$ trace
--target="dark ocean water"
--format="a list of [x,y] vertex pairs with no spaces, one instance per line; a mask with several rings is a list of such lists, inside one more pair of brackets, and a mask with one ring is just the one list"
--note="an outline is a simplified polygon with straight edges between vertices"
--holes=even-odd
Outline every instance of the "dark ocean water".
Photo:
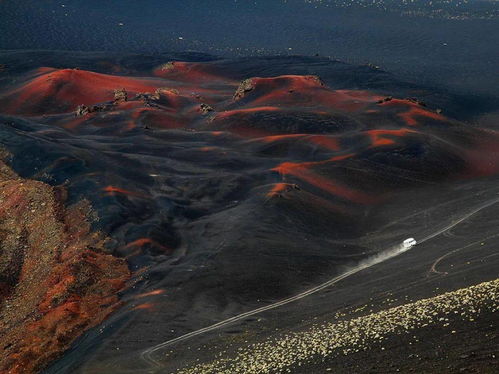
[[0,4],[0,49],[44,49],[120,51],[149,53],[197,51],[224,56],[251,56],[255,55],[296,54],[328,56],[355,63],[371,63],[407,79],[421,83],[441,85],[471,94],[482,93],[498,95],[497,67],[499,63],[499,25],[497,1],[415,1],[409,3],[397,0],[377,1],[312,1],[296,0],[236,1],[150,0],[142,1],[50,0],[41,2],[32,0],[17,1],[3,0]]

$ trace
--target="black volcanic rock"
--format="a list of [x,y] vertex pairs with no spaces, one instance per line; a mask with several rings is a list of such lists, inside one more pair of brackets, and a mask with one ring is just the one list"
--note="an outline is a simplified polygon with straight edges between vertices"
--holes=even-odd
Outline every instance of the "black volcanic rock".
[[[209,361],[228,346],[228,352],[275,335],[278,328],[296,332],[319,317],[325,322],[351,310],[351,318],[388,309],[388,294],[397,295],[397,306],[491,280],[494,261],[495,208],[499,139],[495,130],[458,121],[433,110],[440,107],[454,115],[463,109],[461,98],[398,81],[385,72],[312,57],[273,57],[189,62],[167,56],[122,57],[107,61],[105,55],[71,57],[61,52],[59,59],[41,53],[37,62],[24,62],[0,82],[0,143],[10,151],[12,168],[24,179],[38,180],[42,189],[66,184],[69,206],[88,199],[96,217],[85,228],[85,238],[99,231],[109,239],[95,247],[121,264],[126,261],[133,278],[119,294],[121,307],[106,309],[94,326],[84,321],[81,328],[62,317],[60,325],[75,328],[64,345],[55,346],[65,350],[78,335],[80,340],[45,372],[152,371],[146,353],[155,346],[230,318],[308,291],[372,259],[412,236],[419,243],[414,249],[282,306],[155,351],[151,357],[167,372],[189,366],[197,359]],[[81,275],[64,297],[51,298],[55,305],[67,295],[92,295],[93,269],[77,265],[92,260],[93,253],[84,259],[75,255],[74,273]],[[11,295],[20,278],[15,266],[20,242],[5,257],[4,287]],[[117,302],[117,291],[109,285],[108,291]],[[9,340],[20,346],[21,334]],[[115,102],[114,89],[124,88]],[[57,67],[83,65],[79,70]],[[72,230],[84,225],[76,219]],[[57,240],[69,240],[73,231]]]

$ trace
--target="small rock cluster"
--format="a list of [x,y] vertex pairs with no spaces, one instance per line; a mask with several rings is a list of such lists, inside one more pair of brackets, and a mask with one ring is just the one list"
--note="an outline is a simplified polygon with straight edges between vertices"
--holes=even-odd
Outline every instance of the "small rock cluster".
[[246,93],[250,92],[251,91],[255,88],[255,83],[254,85],[253,79],[246,79],[241,82],[236,91],[233,97],[233,100],[236,101],[244,97]]

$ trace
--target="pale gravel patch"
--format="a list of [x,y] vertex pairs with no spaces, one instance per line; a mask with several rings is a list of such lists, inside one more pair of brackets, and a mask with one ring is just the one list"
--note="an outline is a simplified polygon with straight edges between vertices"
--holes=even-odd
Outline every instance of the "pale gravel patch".
[[404,334],[416,329],[434,325],[449,326],[449,317],[453,316],[469,322],[483,311],[497,312],[499,308],[499,279],[497,279],[407,304],[349,320],[315,326],[306,331],[291,333],[243,348],[232,358],[221,358],[225,352],[218,353],[220,358],[208,363],[199,364],[189,368],[177,370],[177,374],[234,374],[238,373],[255,374],[291,372],[290,367],[299,366],[313,358],[323,358],[336,354],[348,354],[366,350],[371,345],[382,341],[390,334]]

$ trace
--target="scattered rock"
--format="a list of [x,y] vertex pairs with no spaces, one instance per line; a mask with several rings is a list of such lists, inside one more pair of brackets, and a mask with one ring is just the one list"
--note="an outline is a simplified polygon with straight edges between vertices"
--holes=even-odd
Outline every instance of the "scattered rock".
[[128,100],[128,96],[126,91],[123,87],[122,89],[118,89],[114,90],[114,103],[126,102]]
[[152,95],[148,93],[138,93],[133,99],[133,101],[142,101],[147,103],[148,102],[155,99],[156,98]]
[[370,63],[369,63],[366,65],[372,69],[379,70],[380,68],[380,66]]
[[145,104],[144,105],[148,107],[159,108],[159,105],[155,103],[160,99],[160,96],[155,93],[156,94],[144,93],[139,93],[131,100],[134,101],[141,101]]
[[[47,364],[69,348],[73,341],[90,328],[99,324],[121,304],[117,295],[130,275],[125,261],[105,253],[104,244],[107,239],[104,235],[91,230],[91,212],[89,203],[81,201],[67,208],[64,199],[66,195],[60,193],[58,189],[39,181],[22,179],[13,172],[0,172],[0,295],[0,324],[2,331],[0,340],[0,373],[29,374],[40,372]],[[0,162],[0,171],[9,167]]]
[[75,115],[78,117],[83,116],[89,113],[90,112],[90,108],[85,105],[80,105],[76,108]]
[[392,96],[387,96],[389,97],[386,97],[377,101],[378,104],[381,104],[382,103],[391,101],[393,98]]
[[236,101],[244,97],[246,93],[250,92],[251,91],[255,88],[254,83],[252,79],[246,79],[241,82],[235,93],[232,100]]
[[85,105],[82,104],[77,107],[75,111],[75,114],[77,117],[84,116],[89,113],[106,111],[112,109],[113,105],[111,104],[101,104],[93,105],[89,107]]
[[108,104],[98,104],[90,107],[89,112],[102,112],[108,110],[110,110],[112,107],[112,105]]
[[168,62],[160,66],[160,69],[164,71],[169,70],[173,70],[175,68],[174,63],[175,62]]
[[426,107],[426,103],[417,99],[418,98],[413,97],[405,99],[411,102],[415,103],[421,106]]
[[163,87],[161,88],[156,89],[154,95],[151,95],[151,99],[156,100],[160,100],[162,96],[167,96],[172,94],[175,95],[179,95],[179,90]]
[[215,110],[210,106],[207,104],[203,103],[201,104],[200,105],[200,109],[201,113],[205,114],[209,114],[207,113],[211,112]]

